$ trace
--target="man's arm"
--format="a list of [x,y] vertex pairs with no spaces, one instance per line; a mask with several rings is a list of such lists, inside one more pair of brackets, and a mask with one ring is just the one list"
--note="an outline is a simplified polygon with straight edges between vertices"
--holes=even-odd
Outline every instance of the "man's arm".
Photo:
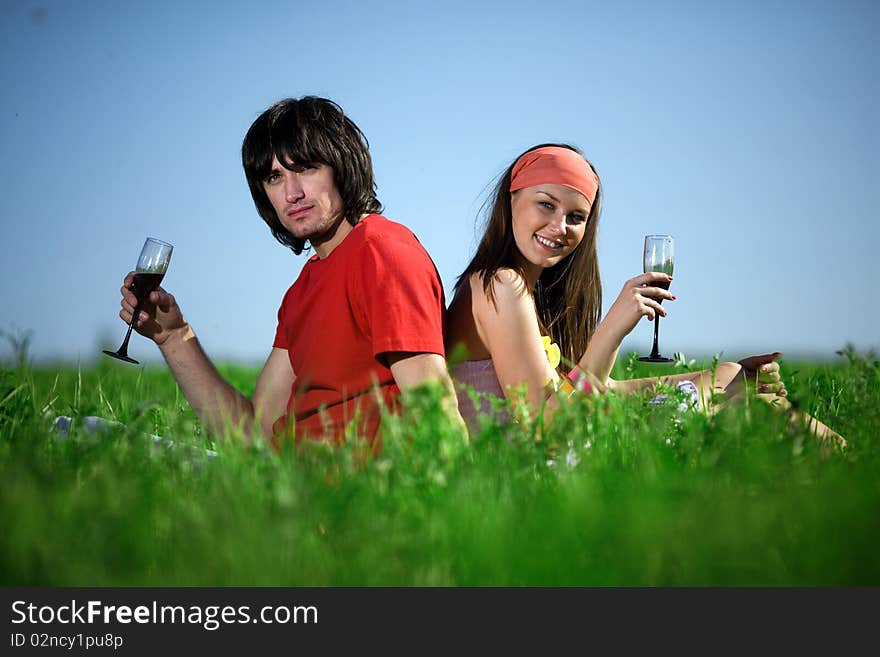
[[252,442],[254,438],[268,439],[272,434],[272,426],[275,420],[284,414],[294,377],[286,350],[273,348],[257,380],[253,400],[247,398],[220,376],[216,369],[201,347],[192,329],[188,325],[184,332],[165,341],[160,349],[181,390],[193,409],[211,433],[222,436],[229,425],[239,427]]
[[453,384],[448,371],[445,359],[438,354],[429,353],[389,352],[385,356],[389,367],[399,388],[403,391],[407,388],[414,387],[427,382],[436,381],[445,392],[444,399],[444,404],[447,414],[452,422],[459,426],[466,439],[468,435],[466,426],[460,414]]
[[274,347],[271,352],[258,378],[253,399],[253,405],[255,416],[258,421],[263,437],[268,438],[272,436],[272,428],[275,421],[286,413],[295,375],[290,362],[287,350]]
[[446,365],[445,359],[438,354],[428,353],[391,352],[384,355],[398,386],[402,390],[406,388],[413,387],[429,381],[438,381],[445,390],[450,391],[454,390]]

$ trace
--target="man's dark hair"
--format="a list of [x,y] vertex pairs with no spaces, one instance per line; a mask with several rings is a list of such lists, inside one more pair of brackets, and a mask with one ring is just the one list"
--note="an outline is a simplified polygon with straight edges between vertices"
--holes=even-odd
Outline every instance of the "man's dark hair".
[[277,240],[299,254],[304,250],[306,241],[295,237],[283,226],[265,192],[263,182],[271,170],[273,155],[281,165],[290,170],[297,164],[323,164],[332,167],[335,184],[343,203],[343,217],[354,226],[363,214],[381,212],[383,207],[376,196],[375,184],[367,139],[355,123],[348,118],[337,104],[327,99],[311,96],[306,96],[299,99],[288,98],[275,103],[261,114],[249,128],[242,145],[242,163],[255,206]]

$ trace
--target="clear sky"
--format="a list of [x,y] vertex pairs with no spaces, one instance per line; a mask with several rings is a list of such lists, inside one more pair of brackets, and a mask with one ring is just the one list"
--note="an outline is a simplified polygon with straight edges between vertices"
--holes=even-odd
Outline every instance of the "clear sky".
[[[606,310],[627,279],[641,272],[641,246],[646,233],[671,233],[676,239],[675,300],[661,326],[661,350],[691,355],[769,350],[829,357],[849,341],[860,349],[880,347],[880,315],[874,262],[880,170],[878,132],[880,3],[869,1],[713,2],[475,2],[248,2],[4,0],[0,2],[0,207],[3,256],[0,260],[0,330],[33,332],[33,357],[94,361],[102,348],[118,346],[126,327],[117,317],[121,279],[133,267],[145,236],[173,242],[175,249],[164,286],[174,293],[210,356],[260,363],[271,349],[278,304],[305,260],[275,242],[253,207],[240,164],[240,143],[250,123],[273,101],[312,93],[335,99],[368,136],[385,215],[411,227],[434,257],[450,299],[453,283],[476,246],[478,212],[490,184],[519,152],[539,142],[565,141],[581,147],[600,172],[606,194],[598,241]],[[623,351],[649,349],[652,327],[644,321],[623,344]],[[130,353],[143,361],[159,358],[156,347],[136,335]]]

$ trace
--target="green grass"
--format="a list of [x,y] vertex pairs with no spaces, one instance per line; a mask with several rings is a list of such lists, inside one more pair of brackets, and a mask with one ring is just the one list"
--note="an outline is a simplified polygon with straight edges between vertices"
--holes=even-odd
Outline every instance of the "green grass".
[[[880,364],[875,356],[849,352],[837,365],[782,364],[791,396],[849,439],[847,451],[830,450],[759,401],[727,410],[710,420],[699,414],[677,415],[673,404],[649,408],[644,397],[585,399],[566,405],[549,430],[521,424],[504,429],[490,422],[464,447],[446,422],[430,389],[413,396],[407,417],[388,422],[384,452],[370,459],[354,444],[335,449],[312,445],[281,452],[211,442],[165,369],[127,367],[108,361],[86,369],[13,367],[0,370],[0,585],[75,586],[609,585],[880,585],[880,466],[877,432],[880,422]],[[47,419],[59,414],[117,419],[127,426],[103,436],[78,435],[60,440],[49,431]],[[221,453],[213,460],[157,445],[141,436],[155,433]],[[258,370],[229,366],[220,369],[241,391],[251,393]],[[630,358],[616,372],[617,377],[667,371],[643,369]]]

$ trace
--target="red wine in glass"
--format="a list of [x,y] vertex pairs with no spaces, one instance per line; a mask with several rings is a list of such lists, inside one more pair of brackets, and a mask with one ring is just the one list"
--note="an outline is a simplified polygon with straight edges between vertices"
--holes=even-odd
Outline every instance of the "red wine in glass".
[[[645,235],[643,258],[643,269],[644,273],[656,271],[672,275],[674,266],[674,240],[672,236],[666,235]],[[664,357],[659,353],[658,344],[658,335],[660,315],[655,313],[654,323],[653,344],[650,356],[638,358],[643,362],[666,363],[675,362],[670,358]],[[667,280],[651,283],[651,287],[659,287],[668,290],[670,284]]]
[[137,298],[137,304],[135,308],[124,339],[117,351],[103,350],[103,353],[123,361],[139,365],[137,361],[128,356],[127,350],[132,331],[139,315],[140,309],[148,299],[151,292],[159,286],[167,270],[169,264],[173,246],[169,244],[153,238],[147,238],[143,246],[138,262],[135,275],[129,289],[133,291]]

